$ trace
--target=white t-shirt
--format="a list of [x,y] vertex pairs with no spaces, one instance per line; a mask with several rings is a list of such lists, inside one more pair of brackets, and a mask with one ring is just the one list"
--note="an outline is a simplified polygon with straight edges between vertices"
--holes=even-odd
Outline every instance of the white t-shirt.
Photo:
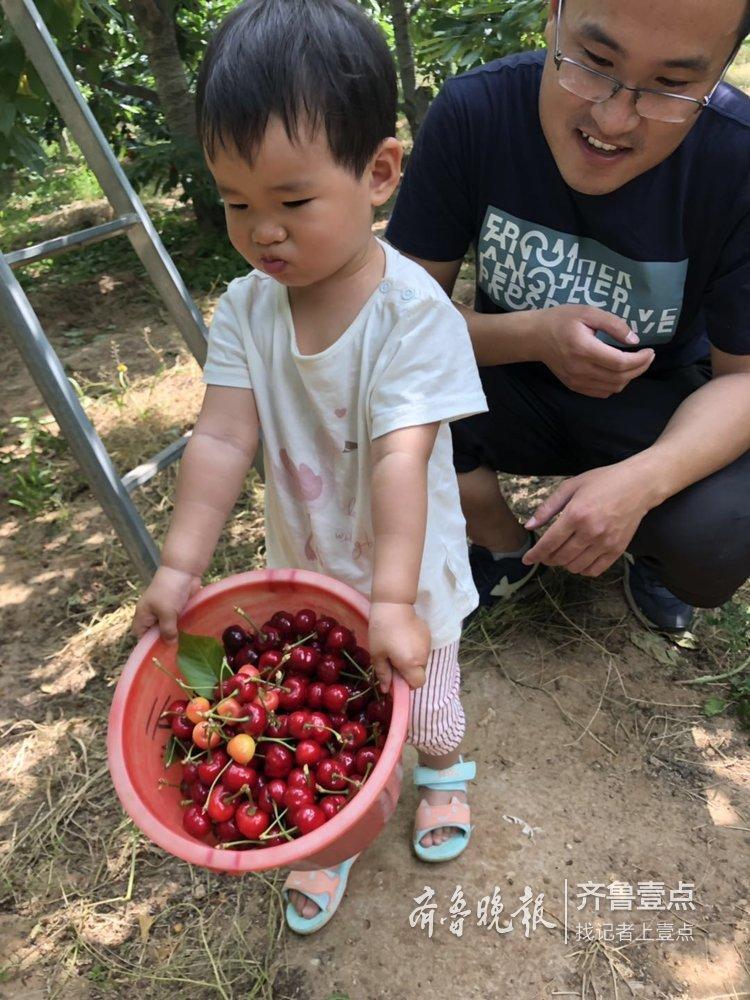
[[441,422],[428,468],[428,509],[425,543],[415,610],[430,627],[433,649],[454,641],[460,636],[462,620],[479,602],[469,569],[464,519],[460,507],[448,421],[487,410],[465,321],[439,286],[423,269],[383,242],[386,258],[385,276],[347,330],[328,349],[310,356],[298,352],[286,286],[258,271],[232,281],[218,303],[211,326],[203,382],[213,385],[253,389],[264,443],[267,565],[315,570],[345,582],[369,598],[374,556],[371,505],[372,440],[400,428]]

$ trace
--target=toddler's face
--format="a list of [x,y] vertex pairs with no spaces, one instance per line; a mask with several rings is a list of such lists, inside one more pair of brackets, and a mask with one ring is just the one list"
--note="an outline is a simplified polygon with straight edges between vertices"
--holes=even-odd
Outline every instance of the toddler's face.
[[371,180],[368,170],[359,178],[333,160],[324,131],[313,138],[300,136],[299,144],[291,143],[279,119],[271,119],[256,157],[250,165],[235,148],[218,148],[208,164],[224,202],[228,233],[231,243],[249,264],[269,274],[287,286],[302,287],[325,279],[341,270],[366,246],[370,236],[373,204]]

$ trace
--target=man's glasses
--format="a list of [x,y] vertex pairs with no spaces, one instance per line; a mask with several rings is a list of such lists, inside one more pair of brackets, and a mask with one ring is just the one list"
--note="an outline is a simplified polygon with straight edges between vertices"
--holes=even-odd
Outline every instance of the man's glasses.
[[719,78],[709,94],[699,99],[646,88],[637,88],[626,85],[612,76],[600,72],[562,54],[559,41],[563,6],[563,0],[559,0],[556,20],[554,62],[558,72],[558,81],[561,87],[578,97],[596,104],[604,103],[622,90],[629,91],[635,94],[635,109],[641,117],[667,123],[683,123],[709,105],[711,99],[736,55],[736,48],[726,63]]

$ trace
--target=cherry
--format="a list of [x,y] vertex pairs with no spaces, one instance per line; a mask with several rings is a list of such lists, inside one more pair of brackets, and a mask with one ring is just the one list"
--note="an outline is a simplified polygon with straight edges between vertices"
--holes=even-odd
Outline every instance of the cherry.
[[284,640],[288,640],[293,638],[295,630],[294,617],[286,611],[277,611],[271,618],[269,622],[279,630]]
[[269,689],[265,688],[260,688],[255,702],[265,708],[267,712],[274,712],[279,706],[279,691],[274,688]]
[[266,726],[266,734],[274,738],[283,739],[288,736],[288,722],[289,716],[283,713],[272,714]]
[[309,708],[316,709],[323,706],[323,699],[326,686],[322,682],[314,681],[308,685],[306,692],[306,703]]
[[182,764],[182,779],[190,783],[191,783],[198,779],[198,766],[195,762],[189,761]]
[[298,828],[301,834],[309,833],[323,825],[326,821],[326,816],[319,806],[313,805],[304,805],[297,809],[294,816],[295,824]]
[[279,693],[279,706],[289,711],[291,711],[302,708],[305,704],[308,683],[305,678],[297,675],[289,675],[284,682],[284,687],[287,688]]
[[341,712],[342,713],[331,713],[329,717],[331,728],[339,731],[347,720],[347,717],[345,713]]
[[241,835],[233,817],[216,825],[216,834],[218,839],[223,842],[233,842],[241,839]]
[[201,808],[197,805],[191,805],[184,813],[182,819],[184,829],[192,836],[202,838],[211,832],[212,827],[210,819],[203,813]]
[[307,788],[313,791],[315,782],[311,771],[306,772],[301,768],[295,766],[290,772],[287,778],[287,786],[290,788]]
[[256,840],[268,827],[271,821],[269,813],[259,810],[252,802],[247,802],[240,806],[237,810],[234,817],[235,822],[242,836],[251,840]]
[[310,646],[302,645],[292,649],[289,654],[289,664],[292,669],[302,674],[309,675],[313,674],[321,658],[320,652]]
[[365,670],[371,666],[371,658],[369,652],[361,646],[356,646],[351,655],[355,662]]
[[307,713],[307,717],[303,737],[315,740],[321,744],[327,743],[331,736],[330,730],[335,727],[330,725],[330,719],[321,712],[314,711]]
[[340,763],[331,758],[327,758],[318,764],[315,772],[317,781],[323,788],[335,791],[340,791],[346,788],[347,784],[346,777],[342,772],[342,767]]
[[172,716],[170,727],[173,734],[179,739],[191,739],[193,731],[193,724],[185,714]]
[[356,771],[364,773],[367,772],[369,763],[371,771],[381,756],[381,750],[375,747],[365,746],[356,751],[355,762]]
[[355,766],[355,753],[351,750],[347,749],[343,749],[337,753],[333,759],[339,763],[341,767],[341,771],[347,776],[351,774]]
[[293,755],[289,749],[279,744],[272,743],[265,752],[265,773],[269,778],[284,777],[288,775],[293,765]]
[[299,741],[295,750],[295,761],[300,765],[314,765],[320,762],[327,754],[320,743],[312,739]]
[[362,723],[355,721],[348,721],[341,727],[340,732],[344,745],[351,747],[355,750],[363,746],[367,742],[368,736],[367,730]]
[[208,814],[214,822],[223,822],[233,817],[236,810],[235,802],[227,801],[227,796],[231,793],[223,785],[219,784],[211,792],[206,803],[206,807]]
[[258,660],[258,666],[264,677],[270,677],[276,669],[278,669],[282,664],[284,654],[279,649],[271,649],[262,653]]
[[338,652],[344,650],[351,653],[356,647],[356,642],[353,633],[348,629],[341,625],[336,625],[329,629],[326,638],[326,649],[333,652]]
[[171,702],[168,706],[162,713],[162,717],[184,714],[188,704],[188,700],[184,699],[179,699]]
[[256,647],[260,653],[279,647],[282,642],[282,637],[279,629],[274,626],[268,621],[263,626],[255,642]]
[[206,802],[210,788],[210,786],[198,780],[192,783],[190,790],[190,796],[196,805],[202,805]]
[[342,795],[334,794],[324,796],[319,804],[320,809],[323,811],[327,819],[329,819],[336,815],[346,803],[346,797]]
[[216,715],[223,721],[230,721],[243,717],[243,707],[237,699],[230,697],[226,697],[215,708]]
[[194,697],[189,702],[185,710],[185,714],[190,721],[195,725],[205,719],[207,713],[211,708],[210,703],[206,697]]
[[216,726],[206,721],[202,721],[193,727],[192,734],[193,741],[200,749],[209,749],[217,746],[221,741],[221,736]]
[[237,674],[248,678],[252,681],[254,681],[262,675],[257,665],[253,664],[245,664],[238,669]]
[[224,689],[223,694],[228,695],[235,694],[240,703],[252,702],[256,697],[258,692],[258,688],[257,684],[253,683],[250,678],[243,674],[238,673],[223,684]]
[[291,787],[287,786],[283,801],[283,805],[290,810],[290,814],[302,805],[311,804],[315,804],[314,793],[310,788]]
[[383,698],[374,700],[369,702],[365,709],[368,720],[372,722],[377,722],[384,726],[388,726],[390,722],[392,711],[392,698],[389,694]]
[[330,630],[339,624],[334,618],[327,616],[322,616],[316,620],[315,631],[317,635],[321,640],[325,640]]
[[270,781],[259,793],[257,797],[258,807],[264,811],[269,813],[273,813],[273,804],[282,805],[287,789],[286,783],[278,778]]
[[341,673],[344,667],[344,662],[339,656],[329,652],[321,657],[320,661],[317,667],[316,675],[317,679],[327,685],[334,684],[338,682]]
[[316,622],[316,616],[315,612],[309,609],[301,609],[294,617],[293,623],[296,630],[299,635],[306,635],[312,631]]
[[232,792],[240,791],[245,785],[252,791],[257,784],[258,778],[257,771],[253,768],[248,766],[233,762],[224,773],[222,780],[225,786]]
[[256,746],[255,741],[250,735],[242,733],[233,737],[227,744],[227,751],[230,757],[238,764],[243,765],[247,765],[254,755]]
[[373,696],[372,689],[368,687],[364,689],[355,689],[351,698],[348,704],[348,711],[353,715],[363,711],[367,704],[372,700]]
[[240,723],[239,727],[242,732],[254,737],[258,737],[265,731],[268,715],[265,708],[260,704],[253,702],[244,706],[243,711],[248,720]]
[[222,634],[222,643],[227,654],[236,654],[242,646],[248,643],[250,638],[245,630],[240,625],[234,624],[226,628]]
[[307,728],[311,715],[310,711],[303,709],[299,709],[289,714],[288,719],[288,732],[290,736],[296,739],[304,739],[311,735]]
[[351,692],[346,684],[331,684],[326,687],[323,696],[323,705],[331,712],[344,712]]
[[278,846],[287,843],[287,838],[282,835],[278,835],[265,839],[265,846],[268,847]]
[[258,652],[249,644],[241,647],[233,657],[233,664],[236,669],[246,665],[253,665],[257,664],[259,657]]
[[215,751],[209,759],[200,763],[197,768],[199,778],[205,785],[211,785],[218,776],[229,761],[229,756],[222,748]]

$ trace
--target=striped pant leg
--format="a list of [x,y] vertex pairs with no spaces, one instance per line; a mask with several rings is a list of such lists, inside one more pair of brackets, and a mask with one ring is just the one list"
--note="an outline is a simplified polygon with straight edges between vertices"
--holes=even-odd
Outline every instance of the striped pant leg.
[[410,712],[407,741],[417,749],[432,756],[445,755],[459,747],[465,731],[465,718],[459,696],[460,670],[458,659],[459,641],[432,651],[426,667],[426,682],[422,687],[411,692]]

